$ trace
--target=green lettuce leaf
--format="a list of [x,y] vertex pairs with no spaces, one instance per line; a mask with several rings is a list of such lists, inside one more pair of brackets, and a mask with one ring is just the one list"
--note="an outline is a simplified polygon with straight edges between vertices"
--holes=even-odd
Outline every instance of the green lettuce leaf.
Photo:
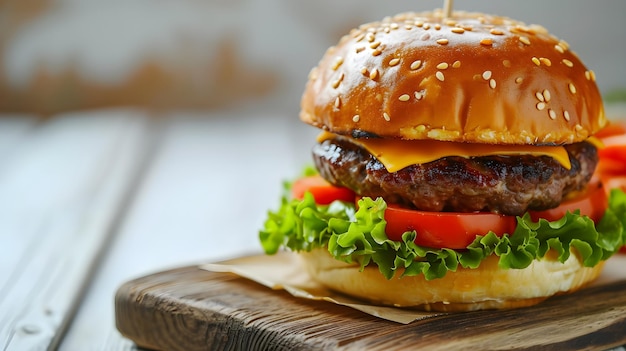
[[263,228],[259,233],[260,243],[267,254],[273,254],[282,248],[294,251],[310,251],[316,248],[326,248],[335,259],[350,263],[357,262],[363,268],[372,263],[376,264],[383,275],[390,280],[399,270],[404,276],[423,275],[428,280],[440,278],[450,271],[456,271],[458,267],[475,268],[489,255],[499,256],[499,267],[506,269],[521,269],[527,267],[534,260],[544,257],[548,251],[553,250],[558,254],[558,260],[564,262],[570,255],[570,249],[575,247],[585,266],[591,267],[615,254],[626,241],[626,194],[614,189],[609,198],[609,206],[602,220],[596,224],[590,219],[576,212],[567,214],[560,220],[551,222],[546,220],[532,221],[528,214],[517,218],[517,226],[513,233],[499,237],[492,232],[479,236],[463,250],[441,249],[422,247],[413,243],[417,234],[413,231],[404,233],[401,241],[390,240],[385,233],[386,222],[384,218],[384,212],[387,206],[382,198],[374,199],[366,197],[359,200],[358,207],[351,203],[336,201],[328,205],[316,205],[312,195],[307,193],[302,200],[289,199],[283,195],[280,208],[274,212],[269,212]]

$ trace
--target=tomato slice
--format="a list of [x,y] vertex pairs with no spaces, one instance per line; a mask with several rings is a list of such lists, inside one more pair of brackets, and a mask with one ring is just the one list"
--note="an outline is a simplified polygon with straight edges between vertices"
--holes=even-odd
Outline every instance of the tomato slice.
[[389,204],[385,213],[385,220],[387,221],[386,232],[389,239],[400,242],[403,232],[415,230],[417,234],[415,243],[421,246],[436,248],[464,249],[479,235],[485,235],[491,230],[499,236],[505,233],[512,233],[516,226],[516,218],[512,216],[501,215],[492,213],[484,213],[432,212],[408,209],[394,204]]
[[612,136],[602,139],[604,147],[599,149],[598,152],[600,159],[609,159],[626,163],[626,134],[618,135]]
[[[387,222],[386,233],[391,240],[399,241],[404,232],[414,230],[418,233],[414,243],[426,247],[460,249],[466,248],[474,240],[477,235],[483,235],[491,231],[500,236],[505,233],[513,233],[517,224],[516,217],[491,213],[480,212],[472,213],[444,212],[431,212],[408,209],[394,204],[389,204],[384,216]],[[581,215],[586,215],[596,222],[602,218],[607,206],[607,197],[602,183],[595,183],[577,197],[563,202],[558,208],[542,211],[534,211],[530,212],[531,217],[535,222],[542,218],[552,221],[560,219],[569,211],[580,210]]]
[[605,184],[605,188],[607,192],[614,188],[619,188],[626,191],[626,123],[613,123],[601,130],[596,136],[600,138],[605,146],[598,150],[599,160],[596,170],[595,177],[600,179]]
[[626,176],[626,134],[621,135],[615,135],[602,139],[605,146],[598,150],[599,161],[596,172],[600,177],[606,181],[615,176]]
[[297,179],[292,185],[292,196],[297,199],[303,199],[305,192],[310,192],[313,196],[317,204],[326,205],[331,203],[336,200],[339,200],[349,202],[353,202],[355,198],[355,195],[353,191],[347,188],[334,186],[327,181],[322,177],[318,175],[314,175]]
[[551,221],[555,221],[565,216],[567,211],[572,212],[579,210],[581,215],[585,215],[592,219],[594,222],[598,222],[604,214],[608,205],[607,194],[602,182],[589,184],[586,190],[577,196],[573,198],[563,201],[559,207],[542,211],[529,211],[531,218],[535,221],[541,218]]
[[[517,217],[485,212],[464,213],[454,212],[433,212],[410,209],[393,203],[388,203],[384,218],[387,222],[386,233],[389,239],[399,242],[404,232],[416,230],[417,234],[415,243],[421,246],[435,248],[464,249],[475,240],[477,235],[484,235],[491,231],[500,236],[506,233],[512,234],[517,224]],[[532,219],[536,221],[541,217],[551,221],[557,220],[563,217],[567,211],[580,210],[581,214],[589,216],[594,221],[600,220],[606,210],[607,202],[607,196],[602,183],[598,182],[591,185],[583,192],[576,197],[562,203],[559,207],[550,210],[530,212]],[[310,192],[318,204],[326,205],[336,200],[358,202],[354,192],[349,189],[335,186],[329,183],[319,175],[302,177],[292,184],[292,196],[301,200],[306,192]]]

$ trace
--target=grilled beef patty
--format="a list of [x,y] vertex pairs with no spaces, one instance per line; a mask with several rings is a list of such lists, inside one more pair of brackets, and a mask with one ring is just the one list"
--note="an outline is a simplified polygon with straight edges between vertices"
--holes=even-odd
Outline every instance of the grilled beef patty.
[[466,158],[458,156],[442,158],[428,163],[411,165],[392,174],[368,151],[344,138],[334,138],[316,144],[313,149],[314,162],[321,175],[331,183],[352,189],[361,196],[382,197],[387,201],[426,211],[446,211],[463,212],[486,211],[510,215],[522,215],[528,210],[543,210],[556,207],[569,192],[583,189],[590,180],[598,160],[596,147],[589,143],[581,142],[565,146],[570,158],[572,167],[568,170],[551,157],[526,155],[516,156],[490,156]]

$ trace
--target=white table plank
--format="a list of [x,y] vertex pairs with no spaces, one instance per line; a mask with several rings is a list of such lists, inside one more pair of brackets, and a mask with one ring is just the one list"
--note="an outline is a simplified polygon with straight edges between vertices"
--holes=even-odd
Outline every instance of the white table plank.
[[28,136],[29,132],[35,128],[37,124],[37,119],[34,115],[18,114],[12,114],[0,113],[0,170],[7,164],[4,160],[12,155],[17,147],[22,144],[21,141]]
[[4,350],[26,350],[53,347],[71,319],[102,249],[107,241],[130,186],[138,172],[148,144],[147,119],[139,112],[127,110],[110,110],[98,112],[63,115],[41,124],[29,131],[26,136],[14,141],[10,157],[5,157],[0,174],[0,276],[0,347]]
[[283,180],[300,172],[302,166],[310,162],[310,149],[317,131],[308,128],[295,119],[281,116],[255,116],[243,117],[217,115],[213,116],[177,116],[167,123],[160,151],[139,192],[133,207],[115,240],[77,316],[61,346],[61,350],[94,350],[131,349],[132,344],[122,338],[115,329],[113,297],[119,285],[131,278],[172,267],[215,260],[260,251],[257,234],[268,209],[277,207]]

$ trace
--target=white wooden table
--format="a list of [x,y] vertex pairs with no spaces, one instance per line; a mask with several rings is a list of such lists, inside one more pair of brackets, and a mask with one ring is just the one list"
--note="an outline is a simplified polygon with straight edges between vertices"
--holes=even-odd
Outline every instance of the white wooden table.
[[26,116],[3,116],[0,120],[0,350],[131,350],[137,348],[117,332],[114,323],[114,293],[122,283],[131,279],[166,269],[260,252],[257,235],[267,210],[277,206],[283,181],[298,174],[303,166],[310,163],[309,151],[317,131],[300,123],[296,116],[246,113],[173,113],[157,117],[138,110],[118,109],[67,114],[45,121]]
[[0,120],[0,350],[116,350],[133,349],[134,345],[115,330],[113,297],[118,286],[132,278],[181,265],[206,262],[260,251],[257,234],[267,210],[277,206],[283,180],[298,173],[310,161],[309,150],[316,132],[302,125],[295,116],[287,116],[222,113],[177,113],[156,117],[137,110],[120,109],[60,115],[46,122],[25,116],[3,116]]

